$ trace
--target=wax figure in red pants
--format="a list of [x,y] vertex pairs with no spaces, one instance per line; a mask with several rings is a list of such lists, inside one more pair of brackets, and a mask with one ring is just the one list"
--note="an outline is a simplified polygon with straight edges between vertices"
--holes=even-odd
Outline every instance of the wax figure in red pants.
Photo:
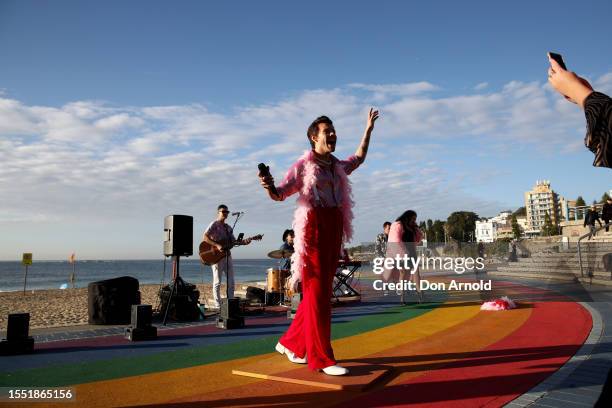
[[281,201],[298,192],[297,206],[293,223],[295,234],[290,285],[295,289],[298,281],[302,281],[303,299],[298,308],[294,321],[276,346],[276,350],[295,363],[307,363],[310,369],[321,369],[328,375],[345,375],[349,370],[336,364],[330,340],[331,324],[331,302],[333,278],[341,251],[342,243],[350,241],[352,234],[352,204],[350,183],[347,176],[365,161],[371,134],[379,112],[370,109],[364,134],[356,153],[346,160],[339,160],[331,154],[335,149],[337,138],[331,119],[324,116],[317,118],[310,126],[307,133],[312,149],[308,151],[292,166],[281,184],[275,188],[272,176],[260,174],[261,183],[267,190],[270,197],[276,201]]

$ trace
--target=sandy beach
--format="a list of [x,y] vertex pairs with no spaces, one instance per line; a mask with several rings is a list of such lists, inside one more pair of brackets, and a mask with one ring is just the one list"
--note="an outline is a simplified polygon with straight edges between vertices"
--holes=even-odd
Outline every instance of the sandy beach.
[[[55,289],[26,291],[25,295],[22,291],[0,293],[0,330],[6,330],[8,313],[30,312],[30,328],[36,328],[55,327],[88,324],[87,295],[87,288],[63,289]],[[155,308],[158,303],[158,291],[160,286],[156,284],[140,285],[141,299],[141,304],[150,304]],[[196,284],[200,294],[200,302],[205,303],[206,299],[212,298],[212,284]]]

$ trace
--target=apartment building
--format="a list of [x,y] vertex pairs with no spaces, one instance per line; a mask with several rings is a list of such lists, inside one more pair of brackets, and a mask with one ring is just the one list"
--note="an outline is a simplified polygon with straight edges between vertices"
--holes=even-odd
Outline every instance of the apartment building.
[[558,195],[551,189],[550,181],[547,180],[538,181],[532,190],[525,192],[525,204],[527,219],[527,227],[526,234],[531,235],[540,234],[545,221],[545,215],[547,212],[554,226],[559,223],[561,215],[561,208]]

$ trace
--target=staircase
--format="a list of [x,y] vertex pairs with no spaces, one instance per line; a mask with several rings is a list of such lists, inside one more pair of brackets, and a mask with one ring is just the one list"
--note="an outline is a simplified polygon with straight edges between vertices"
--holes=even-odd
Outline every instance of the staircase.
[[577,249],[572,242],[573,248],[565,250],[561,249],[557,250],[550,249],[534,253],[529,258],[519,258],[518,262],[511,262],[498,266],[496,270],[488,272],[492,275],[531,279],[567,281],[578,281],[589,284],[598,284],[612,286],[612,273],[605,268],[603,259],[604,255],[612,253],[612,243],[601,240],[595,241],[585,241],[581,244],[583,269],[584,277],[581,275]]

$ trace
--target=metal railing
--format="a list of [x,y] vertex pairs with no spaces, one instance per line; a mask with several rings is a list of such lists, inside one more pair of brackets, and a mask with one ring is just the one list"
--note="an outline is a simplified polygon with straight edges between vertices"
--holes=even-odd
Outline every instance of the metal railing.
[[581,277],[584,278],[583,265],[582,260],[581,241],[585,238],[589,236],[593,236],[598,232],[611,225],[610,223],[607,223],[602,225],[594,230],[579,237],[577,244],[579,265],[580,269]]

